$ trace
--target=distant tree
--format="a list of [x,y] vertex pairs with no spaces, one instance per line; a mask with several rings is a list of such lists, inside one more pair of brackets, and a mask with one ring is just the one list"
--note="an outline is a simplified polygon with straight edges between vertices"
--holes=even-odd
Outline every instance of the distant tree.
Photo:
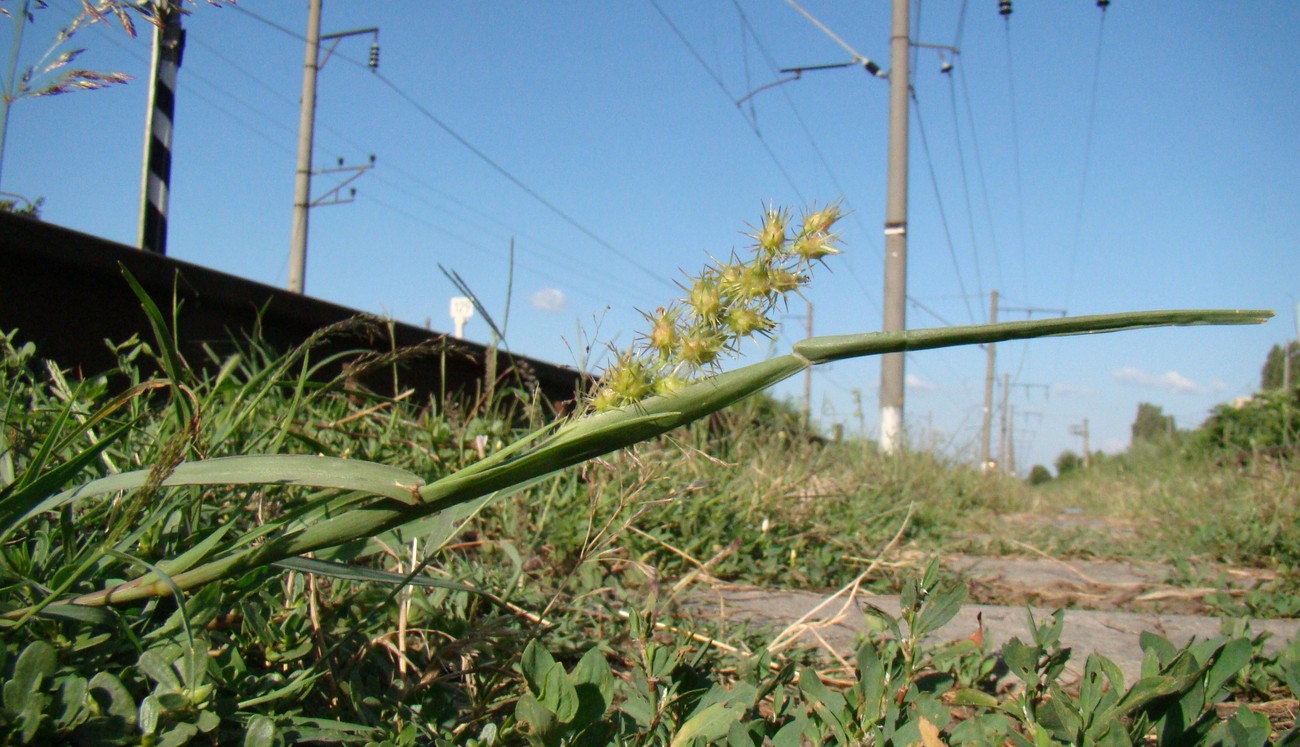
[[1155,441],[1170,437],[1175,432],[1175,422],[1173,416],[1164,414],[1161,407],[1150,403],[1139,403],[1137,415],[1131,427],[1131,445],[1144,441]]
[[1062,477],[1082,467],[1083,461],[1079,455],[1070,450],[1066,450],[1061,453],[1055,461],[1055,465],[1058,477]]
[[1050,470],[1046,467],[1040,464],[1035,464],[1028,475],[1027,481],[1030,486],[1036,486],[1051,481],[1053,478]]
[[1282,388],[1285,378],[1286,356],[1289,352],[1291,360],[1292,372],[1292,383],[1294,384],[1300,376],[1300,344],[1292,340],[1285,349],[1280,345],[1273,345],[1268,354],[1261,373],[1260,391],[1274,391]]

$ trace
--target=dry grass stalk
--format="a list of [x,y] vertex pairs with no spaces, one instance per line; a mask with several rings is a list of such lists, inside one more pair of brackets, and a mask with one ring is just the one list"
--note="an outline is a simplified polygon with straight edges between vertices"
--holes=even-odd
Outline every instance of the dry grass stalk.
[[[776,653],[792,644],[805,632],[834,625],[843,619],[849,608],[854,605],[857,593],[862,582],[876,571],[880,560],[892,550],[901,539],[910,523],[915,505],[911,503],[898,530],[890,541],[877,555],[876,559],[850,582],[792,623],[772,640],[768,647],[769,652]],[[840,597],[844,597],[844,601],[839,610],[831,617],[809,622],[822,609]]]

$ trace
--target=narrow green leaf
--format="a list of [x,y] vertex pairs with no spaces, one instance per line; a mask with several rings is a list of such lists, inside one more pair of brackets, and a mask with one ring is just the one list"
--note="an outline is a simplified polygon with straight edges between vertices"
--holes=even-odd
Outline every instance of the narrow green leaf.
[[278,700],[296,696],[306,691],[324,672],[313,670],[301,669],[296,671],[289,677],[290,681],[281,687],[253,698],[241,701],[236,705],[239,709],[244,710]]
[[65,620],[88,625],[113,626],[117,624],[118,618],[116,614],[108,609],[70,604],[51,604],[37,613],[38,616]]
[[167,321],[154,301],[124,265],[118,264],[123,276],[140,303],[150,324],[159,348],[159,360],[172,388],[176,414],[182,431],[193,416],[192,404],[179,387],[185,382],[185,374],[188,370],[175,344],[175,339]]
[[[267,538],[264,543],[209,562],[175,577],[183,590],[293,556],[371,536],[448,508],[639,442],[698,419],[787,378],[816,363],[881,353],[1056,335],[1088,333],[1166,325],[1258,323],[1271,317],[1271,312],[1239,311],[1162,311],[1018,322],[990,325],[810,339],[795,345],[795,352],[705,379],[669,395],[652,397],[635,405],[579,419],[555,432],[530,451],[503,462],[469,468],[419,489],[421,505],[373,504],[357,508],[304,529]],[[172,592],[158,583],[138,583],[128,587],[85,595],[76,601],[89,604],[125,603]]]
[[995,709],[999,707],[999,701],[992,695],[974,688],[962,688],[953,691],[950,695],[953,704],[958,705]]
[[794,345],[794,352],[816,363],[895,352],[914,351],[961,345],[1045,337],[1100,333],[1168,326],[1256,324],[1273,318],[1273,312],[1265,310],[1168,310],[1080,316],[1011,322],[988,325],[955,326],[942,328],[809,338]]
[[8,538],[14,529],[33,516],[57,507],[58,503],[44,508],[49,495],[79,474],[105,450],[130,430],[130,425],[123,425],[106,434],[94,445],[81,451],[70,459],[48,470],[22,485],[15,483],[7,495],[0,493],[0,543]]
[[[319,456],[277,454],[224,457],[180,464],[161,482],[161,486],[276,484],[363,492],[394,499],[409,504],[417,502],[414,491],[424,484],[424,480],[406,470],[366,461]],[[14,526],[44,512],[55,509],[72,501],[96,495],[139,488],[148,481],[150,470],[137,470],[105,477],[53,496],[31,508]]]
[[308,742],[366,742],[368,737],[375,735],[377,731],[374,727],[335,720],[303,717],[290,717],[287,724],[282,730],[286,743],[293,744]]
[[310,558],[296,557],[275,562],[273,565],[290,570],[353,581],[417,586],[429,588],[439,588],[475,594],[495,600],[492,594],[468,585],[419,575],[413,576],[406,574],[348,565],[341,563]]
[[233,525],[229,524],[223,524],[214,531],[208,534],[205,538],[181,555],[173,559],[162,561],[157,564],[158,568],[166,574],[173,575],[189,569],[196,563],[208,556]]

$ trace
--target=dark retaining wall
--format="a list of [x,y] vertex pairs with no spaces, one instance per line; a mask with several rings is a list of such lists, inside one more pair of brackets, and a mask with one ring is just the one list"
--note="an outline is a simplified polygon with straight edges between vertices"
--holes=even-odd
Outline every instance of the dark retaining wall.
[[[201,347],[204,343],[222,353],[232,350],[234,337],[260,327],[262,339],[283,352],[305,341],[317,329],[355,317],[358,311],[30,219],[0,212],[0,331],[19,330],[18,339],[36,343],[38,356],[88,375],[104,371],[116,365],[103,340],[124,341],[138,333],[143,340],[153,340],[144,311],[122,275],[122,267],[131,273],[166,314],[170,312],[173,289],[181,306],[178,326],[182,353],[192,365],[208,360]],[[583,380],[576,370],[522,357],[498,354],[498,373],[520,370],[553,402],[571,400]],[[454,350],[445,356],[446,390],[467,389],[472,392],[481,385],[487,351],[482,345],[454,340]],[[401,364],[399,387],[416,389],[420,397],[442,393],[443,358],[432,355]],[[333,339],[321,349],[324,353],[359,348],[382,352],[392,349],[388,336],[355,331]],[[392,335],[399,347],[448,340],[447,334],[395,322]],[[381,390],[391,387],[391,371],[365,382]]]

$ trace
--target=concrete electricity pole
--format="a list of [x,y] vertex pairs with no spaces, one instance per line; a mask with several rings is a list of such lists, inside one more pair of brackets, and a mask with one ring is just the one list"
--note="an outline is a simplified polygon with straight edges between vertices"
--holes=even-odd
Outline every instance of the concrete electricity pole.
[[[991,434],[995,369],[995,345],[991,343],[986,343],[987,355],[983,419],[981,436],[980,467],[981,472],[988,471],[991,455]],[[990,314],[990,323],[996,323],[998,311],[998,290],[991,290],[992,299]]]
[[[908,179],[909,71],[909,0],[893,0],[891,34],[890,100],[886,220],[885,225],[885,268],[883,332],[903,331],[906,327],[907,218]],[[882,355],[880,397],[881,427],[879,446],[884,453],[893,454],[902,446],[904,417],[905,355],[901,352]]]
[[300,294],[304,292],[304,285],[310,199],[316,92],[322,6],[322,0],[309,0],[309,6],[302,94],[300,105],[300,119],[296,169],[288,287],[290,291]]
[[1089,420],[1084,418],[1081,426],[1070,426],[1070,432],[1072,435],[1081,436],[1083,440],[1083,465],[1085,469],[1090,467],[1090,449]]
[[[309,0],[308,21],[302,95],[300,105],[300,120],[296,170],[288,288],[291,292],[304,293],[308,233],[309,209],[318,204],[336,204],[350,200],[336,199],[326,203],[311,200],[311,186],[317,81],[318,74],[340,39],[351,36],[370,34],[374,36],[368,64],[372,72],[378,67],[378,28],[371,27],[321,36],[320,30],[322,9],[322,0]],[[339,167],[321,173],[354,172],[354,176],[328,192],[325,197],[335,195],[346,185],[375,163],[375,158],[372,154],[369,166],[345,167],[340,158]],[[333,40],[335,44],[326,51],[324,60],[320,59],[320,45],[323,40]]]
[[1004,373],[1001,409],[999,455],[999,469],[1005,471],[1007,463],[1008,417],[1008,401],[1010,388],[1009,373]]
[[1007,474],[1016,475],[1015,444],[1014,440],[1015,424],[1015,404],[1009,406],[1008,419],[1007,446],[1006,469]]

